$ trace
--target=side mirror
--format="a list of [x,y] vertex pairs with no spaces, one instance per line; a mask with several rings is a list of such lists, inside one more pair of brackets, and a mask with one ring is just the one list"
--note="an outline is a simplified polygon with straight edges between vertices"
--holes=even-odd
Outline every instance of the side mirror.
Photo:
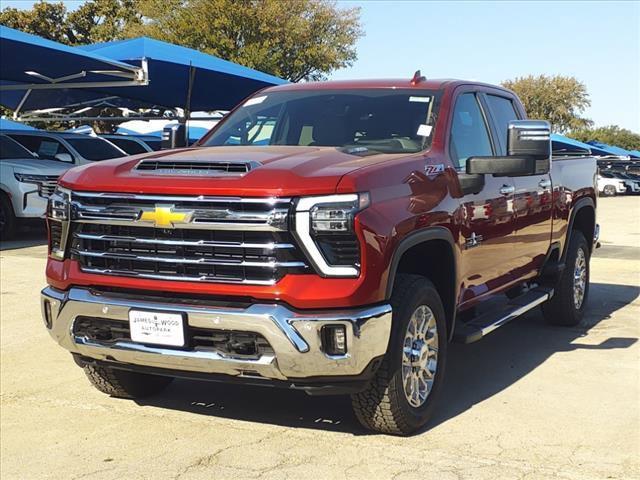
[[551,141],[550,139],[551,131],[549,122],[538,120],[518,120],[509,122],[507,138],[507,157],[517,156],[519,157],[528,156],[534,157],[537,160],[548,160],[551,155]]
[[57,160],[64,162],[71,163],[73,163],[73,159],[71,155],[67,153],[57,153],[54,158]]
[[186,135],[186,128],[184,123],[179,123],[164,127],[162,134],[162,138],[161,147],[162,150],[169,149],[185,147],[187,146]]
[[517,176],[540,175],[548,172],[550,168],[551,147],[550,132],[550,125],[547,121],[529,120],[519,120],[509,122],[507,136],[507,157],[498,156],[492,157],[472,157],[467,160],[466,169],[467,174],[491,174],[495,176]]

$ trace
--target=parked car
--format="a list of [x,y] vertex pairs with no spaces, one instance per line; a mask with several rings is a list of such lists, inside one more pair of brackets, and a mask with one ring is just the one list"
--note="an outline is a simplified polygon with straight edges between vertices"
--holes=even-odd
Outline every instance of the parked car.
[[103,138],[76,133],[41,131],[16,131],[6,130],[2,132],[7,135],[43,159],[65,162],[72,165],[83,165],[97,161],[127,156],[126,152]]
[[161,149],[161,138],[155,136],[107,134],[100,135],[100,137],[106,139],[130,155],[133,155],[147,152],[158,151]]
[[67,171],[51,201],[47,286],[42,293],[43,320],[52,338],[71,353],[97,389],[112,396],[133,398],[160,393],[176,376],[300,389],[310,394],[351,394],[356,417],[368,429],[394,434],[409,434],[424,426],[434,412],[445,382],[449,341],[473,342],[540,305],[549,323],[575,327],[584,316],[589,289],[589,259],[598,237],[595,157],[552,156],[549,123],[527,119],[522,104],[511,90],[470,81],[426,80],[417,75],[412,80],[333,82],[288,84],[260,91],[228,115],[201,140],[197,147],[150,153]]
[[19,222],[36,219],[44,219],[48,197],[53,193],[59,176],[68,169],[68,166],[55,161],[44,160],[37,157],[18,143],[6,135],[0,133],[0,236],[4,239],[9,238],[14,232]]
[[627,191],[626,185],[624,181],[620,179],[606,176],[599,172],[597,179],[597,186],[599,193],[605,196],[614,196],[618,194],[625,194]]
[[640,193],[640,180],[634,176],[621,171],[611,170],[606,171],[600,171],[600,175],[605,178],[611,179],[615,179],[623,181],[625,185],[626,193],[629,194],[636,193]]

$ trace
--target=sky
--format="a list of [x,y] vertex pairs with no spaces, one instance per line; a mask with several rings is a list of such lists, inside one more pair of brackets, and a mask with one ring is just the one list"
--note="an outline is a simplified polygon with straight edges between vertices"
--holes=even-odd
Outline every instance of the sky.
[[[361,7],[361,23],[366,35],[357,42],[358,59],[353,66],[331,74],[331,79],[409,77],[418,69],[428,78],[457,78],[495,83],[520,76],[544,74],[574,76],[586,85],[592,104],[584,114],[599,126],[615,124],[640,133],[640,1],[541,1],[535,2],[513,1],[400,1],[384,0],[354,1],[340,0],[337,5],[342,8]],[[0,0],[3,7],[31,8],[32,0]],[[68,8],[76,8],[83,0],[67,1]]]

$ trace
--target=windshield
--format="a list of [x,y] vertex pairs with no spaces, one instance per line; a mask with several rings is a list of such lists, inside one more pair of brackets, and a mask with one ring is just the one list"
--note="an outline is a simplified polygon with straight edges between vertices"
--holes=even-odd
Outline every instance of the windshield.
[[66,138],[66,140],[82,157],[88,160],[95,161],[121,157],[125,156],[127,154],[104,139],[92,137],[85,138]]
[[5,135],[0,135],[0,159],[31,159],[36,157],[28,150],[15,141]]
[[275,145],[344,147],[358,152],[409,153],[421,151],[430,146],[433,123],[436,113],[434,103],[436,96],[434,91],[401,89],[358,89],[352,90],[283,91],[254,96],[227,117],[203,142],[203,146],[238,145]]

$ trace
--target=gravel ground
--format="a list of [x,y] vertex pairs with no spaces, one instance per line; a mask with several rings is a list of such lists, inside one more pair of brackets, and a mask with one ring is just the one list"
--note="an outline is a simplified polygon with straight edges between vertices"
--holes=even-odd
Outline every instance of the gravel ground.
[[564,478],[569,479],[640,478],[640,301],[640,197],[602,198],[599,213],[603,246],[592,260],[592,287],[586,319],[580,327],[570,329],[547,326],[537,311],[500,329],[479,343],[451,347],[447,383],[437,416],[427,431],[407,439],[363,432],[352,415],[348,399],[340,397],[309,397],[299,392],[178,380],[161,396],[138,402],[108,398],[93,389],[67,353],[51,341],[40,319],[38,291],[44,286],[45,246],[36,232],[17,242],[3,244],[0,256],[1,352],[1,477],[8,479],[111,479],[124,478],[237,479],[360,478],[429,479]]

